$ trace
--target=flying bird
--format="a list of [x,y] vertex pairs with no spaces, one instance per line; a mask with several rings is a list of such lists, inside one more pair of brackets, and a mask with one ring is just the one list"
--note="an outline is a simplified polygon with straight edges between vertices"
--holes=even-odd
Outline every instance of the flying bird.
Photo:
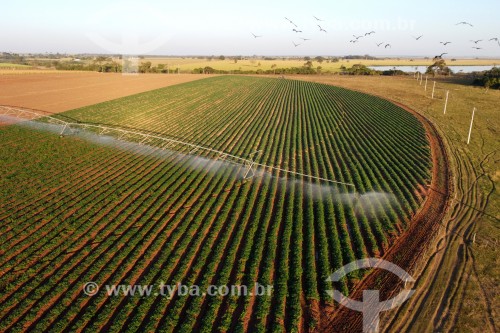
[[385,48],[391,47],[391,48],[393,47],[389,44],[387,44],[386,43]]
[[352,36],[356,38],[357,39],[359,39],[365,36],[362,35],[358,36],[354,35]]
[[367,36],[375,33],[375,31],[371,31],[364,34],[366,35],[363,36]]
[[358,42],[358,40],[350,40],[350,43],[354,43]]
[[252,34],[254,38],[259,38],[264,36],[261,35],[255,35],[254,33],[250,33]]
[[422,35],[417,37],[413,36],[414,39],[418,41],[420,39],[424,36]]
[[473,48],[477,50],[483,49],[480,47],[471,47]]
[[385,43],[383,42],[379,43],[376,43],[377,47],[379,47],[383,44]]
[[304,41],[308,41],[312,39],[303,38],[299,38],[302,39]]
[[300,44],[296,44],[296,43],[292,41],[293,45],[296,47],[300,46],[302,44],[298,43]]
[[476,44],[479,42],[483,41],[481,40],[472,40],[470,41]]
[[301,30],[291,29],[295,32],[298,33],[302,33],[302,31]]
[[314,18],[318,21],[322,21],[324,20],[320,19],[313,15]]
[[320,31],[322,31],[326,33],[328,32],[319,25],[317,25],[320,29]]
[[450,42],[439,42],[445,46],[448,44],[452,43]]
[[456,24],[457,25],[468,25],[472,27],[473,27],[473,25],[467,22],[463,21]]
[[298,26],[292,21],[286,17],[285,18],[286,20],[290,22],[290,23],[296,27]]
[[488,40],[491,41],[496,41],[499,45],[500,47],[500,43],[499,38],[492,38]]
[[441,59],[443,55],[449,54],[447,53],[442,53],[441,55],[435,56],[435,60],[437,57],[437,59]]

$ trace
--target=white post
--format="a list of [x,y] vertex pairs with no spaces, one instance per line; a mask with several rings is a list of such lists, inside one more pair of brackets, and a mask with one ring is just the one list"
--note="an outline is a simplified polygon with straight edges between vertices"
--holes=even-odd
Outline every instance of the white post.
[[427,91],[427,85],[428,77],[426,76],[425,86],[424,90]]
[[433,83],[432,96],[431,98],[434,99],[434,95],[436,82],[434,81]]
[[422,85],[423,75],[422,73],[420,76],[420,85]]
[[442,114],[446,114],[448,100],[449,94],[449,90],[447,90],[446,94],[446,98],[444,108],[444,113]]
[[474,106],[473,110],[471,120],[469,132],[468,137],[467,144],[469,144],[471,136],[471,134],[473,123],[475,113],[476,109]]

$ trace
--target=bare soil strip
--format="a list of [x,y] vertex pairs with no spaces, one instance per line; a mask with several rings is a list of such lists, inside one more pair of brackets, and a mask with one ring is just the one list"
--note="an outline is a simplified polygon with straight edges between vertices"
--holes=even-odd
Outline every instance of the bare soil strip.
[[84,73],[63,73],[53,73],[21,75],[0,75],[0,104],[10,105],[54,112],[60,112],[111,100],[126,96],[151,90],[196,80],[208,77],[207,75],[189,74],[155,74],[123,75],[119,73],[98,73],[94,72]]

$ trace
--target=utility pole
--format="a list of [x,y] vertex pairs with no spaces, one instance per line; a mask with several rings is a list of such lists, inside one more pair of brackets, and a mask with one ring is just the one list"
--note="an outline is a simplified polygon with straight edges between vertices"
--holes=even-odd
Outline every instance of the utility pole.
[[446,114],[448,100],[449,94],[449,90],[446,91],[446,96],[444,108],[444,113],[442,114]]
[[475,113],[476,109],[474,106],[473,110],[471,120],[469,132],[468,137],[467,144],[471,143],[470,142],[471,134],[473,123]]

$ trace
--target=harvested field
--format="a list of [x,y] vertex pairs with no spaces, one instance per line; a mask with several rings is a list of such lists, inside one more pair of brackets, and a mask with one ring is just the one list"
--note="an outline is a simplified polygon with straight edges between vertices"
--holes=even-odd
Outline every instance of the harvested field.
[[21,75],[0,75],[0,104],[17,106],[53,112],[59,112],[94,104],[130,95],[177,84],[196,80],[208,77],[204,75],[193,75],[189,74],[171,75],[152,74],[130,75],[107,73],[83,73],[62,72],[58,73]]

